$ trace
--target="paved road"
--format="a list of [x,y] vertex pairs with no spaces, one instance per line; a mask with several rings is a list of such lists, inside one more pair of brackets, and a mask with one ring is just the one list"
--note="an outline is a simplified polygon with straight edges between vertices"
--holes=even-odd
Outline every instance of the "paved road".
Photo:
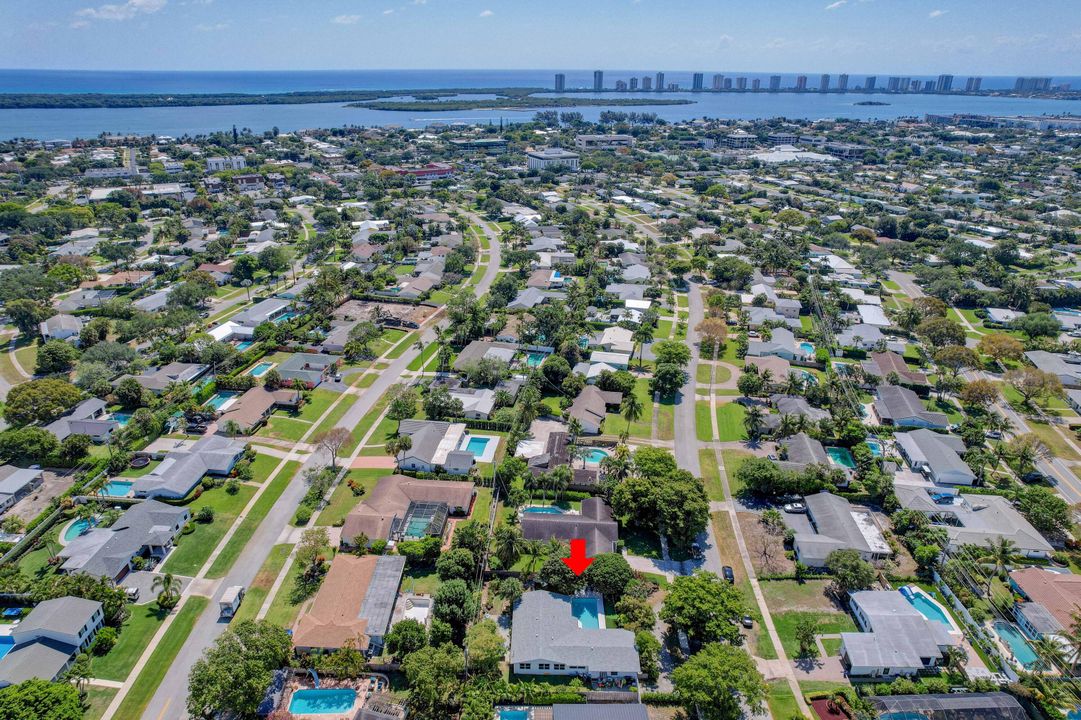
[[688,378],[680,392],[675,412],[674,422],[676,462],[679,467],[689,471],[697,477],[701,476],[699,464],[696,428],[695,401],[698,354],[694,349],[698,341],[697,327],[703,318],[703,302],[699,285],[691,283],[688,292],[689,314],[685,344],[691,349],[691,359],[688,369]]
[[[225,588],[236,585],[249,586],[264,563],[272,547],[277,543],[283,528],[287,527],[306,490],[302,477],[305,469],[327,465],[330,459],[322,452],[314,452],[304,463],[241,552],[227,576],[219,582],[213,594],[210,606],[199,619],[143,715],[144,720],[182,720],[186,718],[187,678],[193,665],[229,625],[218,619],[217,603]],[[335,426],[353,429],[392,384],[396,383],[419,352],[412,345],[377,376],[375,383],[354,403]],[[497,234],[481,225],[492,245],[487,270],[474,290],[479,297],[487,292],[497,276],[501,259],[501,248]],[[435,340],[435,331],[431,327],[422,334],[422,341],[427,343]]]
[[899,285],[903,293],[909,297],[916,298],[925,296],[925,294],[916,282],[914,275],[910,273],[892,270],[888,272],[888,279]]

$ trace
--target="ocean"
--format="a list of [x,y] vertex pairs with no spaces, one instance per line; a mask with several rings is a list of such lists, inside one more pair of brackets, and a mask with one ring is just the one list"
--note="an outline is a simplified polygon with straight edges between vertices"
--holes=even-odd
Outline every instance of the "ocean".
[[[395,112],[345,107],[344,103],[112,109],[46,109],[0,110],[0,138],[67,139],[96,136],[104,132],[185,136],[230,129],[233,125],[258,131],[350,126],[385,126],[424,127],[432,123],[510,123],[531,120],[536,110],[488,110],[433,112]],[[25,70],[0,70],[0,93],[274,93],[294,91],[538,87],[552,87],[555,70],[459,70],[148,72]],[[659,97],[691,99],[695,104],[624,107],[598,106],[573,109],[594,120],[606,109],[652,112],[672,122],[700,118],[758,119],[776,116],[797,119],[843,118],[889,119],[933,113],[1030,114],[1081,113],[1081,102],[1066,100],[909,94],[901,95],[754,93],[665,93]],[[592,87],[592,71],[564,71],[568,88]],[[651,71],[605,71],[605,86],[612,87],[616,80],[655,74]],[[983,89],[1012,88],[1014,77],[984,77]],[[691,72],[666,72],[665,81],[690,87]],[[768,83],[769,74],[731,72],[726,77],[744,76]],[[644,93],[604,93],[600,98],[641,98]],[[782,88],[795,84],[795,74],[782,74]],[[862,106],[855,103],[872,98],[890,105]],[[1054,82],[1081,85],[1081,78],[1055,78]],[[849,87],[864,83],[864,74],[850,76]],[[816,87],[820,76],[808,73],[810,87]],[[966,76],[957,76],[953,83],[963,87]],[[881,87],[887,76],[877,75]]]

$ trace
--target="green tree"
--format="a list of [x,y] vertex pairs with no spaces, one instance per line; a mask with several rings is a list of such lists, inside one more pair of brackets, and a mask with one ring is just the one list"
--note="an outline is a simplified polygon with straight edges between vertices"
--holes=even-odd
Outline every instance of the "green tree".
[[451,626],[455,639],[460,642],[464,635],[466,626],[471,622],[476,615],[478,606],[475,594],[463,580],[458,579],[446,582],[439,586],[433,596],[433,616],[447,623]]
[[49,682],[36,678],[0,689],[0,717],[9,720],[82,720],[84,713],[78,689],[72,684],[60,682]]
[[842,594],[846,594],[860,590],[868,589],[874,582],[876,575],[874,568],[866,561],[861,558],[858,551],[850,549],[833,550],[826,558],[826,565],[833,578],[833,586]]
[[5,311],[22,334],[28,337],[38,336],[40,323],[55,315],[56,311],[50,306],[44,303],[29,299],[14,299],[5,303],[4,307]]
[[627,422],[626,434],[630,435],[630,426],[642,416],[644,408],[641,399],[633,392],[625,394],[621,402],[620,411],[622,416]]
[[819,625],[815,616],[808,614],[803,614],[798,619],[796,624],[794,633],[799,646],[799,657],[804,658],[812,658],[817,657],[818,653],[816,638],[819,629]]
[[492,619],[485,619],[469,627],[465,637],[465,647],[468,653],[469,671],[490,674],[498,673],[500,663],[506,654],[506,648],[497,624]]
[[735,585],[723,581],[712,572],[700,571],[690,576],[678,576],[671,585],[660,614],[661,619],[682,629],[697,646],[720,640],[733,644],[742,642],[739,627],[735,621],[747,612],[747,605],[742,593]]
[[496,527],[493,534],[494,554],[503,569],[508,570],[518,561],[525,549],[524,539],[520,527],[513,525],[501,524]]
[[660,662],[661,644],[651,631],[645,630],[635,632],[635,645],[638,652],[643,676],[648,683],[655,683],[660,676]]
[[680,366],[670,363],[658,363],[650,382],[651,391],[663,397],[671,397],[681,388],[686,381],[686,373]]
[[609,602],[615,603],[623,594],[628,583],[634,578],[634,574],[627,561],[620,553],[603,553],[595,556],[593,561],[583,574],[586,584],[598,592]]
[[287,663],[292,654],[292,642],[285,629],[265,621],[245,621],[236,623],[226,630],[193,666],[189,676],[187,710],[192,717],[208,717],[219,715],[253,716],[262,700],[276,670]]
[[439,577],[444,582],[456,579],[468,581],[472,578],[476,567],[476,560],[472,552],[464,548],[456,548],[443,553],[439,557],[436,562],[436,570]]
[[676,340],[663,340],[653,344],[651,350],[658,364],[664,363],[673,364],[682,369],[689,364],[691,357],[690,349],[684,342]]
[[701,717],[707,720],[734,720],[743,716],[743,706],[748,707],[752,713],[761,713],[768,690],[766,684],[753,659],[742,649],[718,643],[709,643],[671,673],[675,693],[689,717]]
[[391,629],[384,637],[384,646],[387,652],[399,659],[424,647],[427,643],[427,637],[425,627],[419,622],[413,619],[406,619],[395,623]]
[[66,374],[71,371],[79,357],[79,351],[71,344],[62,340],[51,340],[44,343],[38,350],[35,372],[42,375],[57,374]]
[[159,575],[155,575],[150,592],[156,593],[157,603],[160,608],[167,610],[174,608],[179,600],[182,587],[181,581],[171,573],[166,573]]
[[465,665],[462,650],[448,643],[438,646],[426,646],[406,656],[401,667],[409,684],[410,692],[409,699],[410,715],[419,718],[446,718],[454,716],[461,688],[461,679]]
[[27,382],[15,386],[9,391],[4,408],[4,416],[7,421],[17,426],[39,423],[44,424],[52,421],[77,404],[82,398],[82,392],[76,387],[65,380],[54,378],[47,378]]

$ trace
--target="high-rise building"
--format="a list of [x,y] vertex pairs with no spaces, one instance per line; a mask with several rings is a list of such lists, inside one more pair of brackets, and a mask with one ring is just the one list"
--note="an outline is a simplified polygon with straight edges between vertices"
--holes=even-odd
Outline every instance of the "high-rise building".
[[947,93],[952,91],[952,84],[954,79],[954,75],[945,74],[941,74],[938,78],[934,86],[936,92],[943,93]]
[[798,91],[805,91],[807,88],[807,76],[801,75],[796,78],[796,84],[795,89]]
[[820,79],[819,92],[828,92],[830,87],[830,81],[831,79],[829,74],[822,74]]
[[838,90],[843,92],[847,90],[849,77],[848,74],[839,74],[837,86]]
[[664,90],[665,86],[664,82],[665,78],[664,72],[657,72],[655,78],[655,82],[656,90],[660,91]]
[[594,78],[593,87],[594,91],[599,91],[603,90],[604,86],[603,71],[599,70],[594,72]]
[[761,88],[761,79],[755,77],[752,81],[752,91],[759,91]]
[[935,81],[929,80],[924,81],[922,90],[926,93],[936,92],[936,85]]
[[712,77],[712,90],[720,90],[723,88],[723,84],[724,78],[723,74],[714,74]]
[[874,91],[876,88],[877,80],[877,76],[867,76],[865,80],[864,89],[867,91]]
[[900,78],[893,76],[888,79],[887,91],[891,92],[897,92],[900,88]]
[[979,92],[981,88],[982,82],[982,78],[973,76],[967,79],[965,88],[966,92]]
[[678,83],[672,82],[673,83],[668,83],[666,90],[671,91],[677,91],[681,88],[680,87]]
[[700,91],[704,89],[704,74],[700,72],[693,73],[692,82],[692,91]]
[[781,82],[781,75],[771,75],[769,82],[769,91],[779,91]]
[[1014,91],[1025,92],[1041,92],[1050,90],[1052,78],[1048,77],[1018,77],[1015,83]]
[[643,76],[641,80],[641,84],[642,90],[646,91],[650,91],[652,88],[652,78],[648,76]]
[[628,87],[626,81],[622,80],[617,80],[615,84],[615,89],[618,91],[626,91]]
[[742,91],[747,89],[747,77],[738,77],[736,83],[737,89]]
[[563,92],[565,88],[565,74],[560,73],[555,75],[555,83],[554,87],[556,92]]
[[725,78],[724,81],[724,89],[727,90],[731,90],[733,87],[733,82],[731,78]]
[[629,88],[633,91],[638,89],[639,78],[635,77],[631,77],[629,83]]

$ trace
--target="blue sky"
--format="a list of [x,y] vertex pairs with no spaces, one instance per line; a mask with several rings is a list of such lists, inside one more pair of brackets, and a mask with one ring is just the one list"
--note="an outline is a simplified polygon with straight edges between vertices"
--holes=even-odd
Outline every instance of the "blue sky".
[[1081,14],[1077,0],[576,0],[124,0],[3,0],[0,4],[0,68],[213,70],[451,68],[665,68],[669,70],[886,73],[1004,75],[1038,73],[1063,76],[1081,74]]

